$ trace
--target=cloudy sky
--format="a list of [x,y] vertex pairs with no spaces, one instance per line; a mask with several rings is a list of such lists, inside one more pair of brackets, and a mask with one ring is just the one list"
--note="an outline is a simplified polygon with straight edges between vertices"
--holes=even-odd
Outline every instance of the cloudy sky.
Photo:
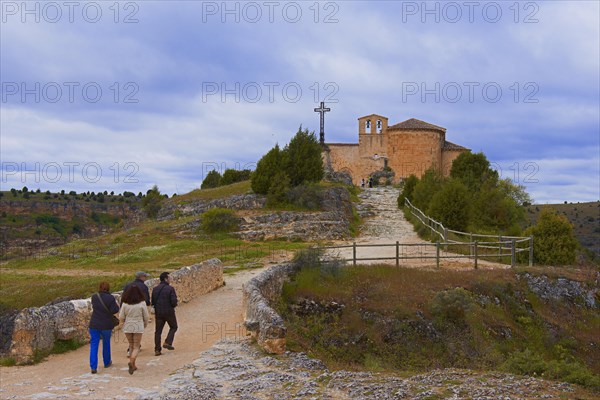
[[537,203],[598,200],[600,196],[600,10],[599,1],[473,2],[349,1],[323,2],[98,1],[92,2],[31,2],[1,1],[1,190],[23,187],[46,190],[145,191],[155,184],[165,193],[184,193],[198,187],[209,169],[249,168],[276,143],[286,144],[301,125],[318,132],[319,117],[312,109],[322,100],[333,110],[326,117],[326,140],[330,142],[357,142],[357,117],[374,113],[389,117],[391,125],[413,117],[447,128],[447,140],[484,153],[503,176],[525,185]]

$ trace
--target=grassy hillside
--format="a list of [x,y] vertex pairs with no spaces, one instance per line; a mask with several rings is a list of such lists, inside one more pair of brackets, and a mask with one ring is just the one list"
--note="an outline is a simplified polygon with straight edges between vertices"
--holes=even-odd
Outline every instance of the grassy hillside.
[[535,224],[542,210],[546,208],[551,208],[557,211],[561,215],[566,216],[573,225],[575,234],[578,240],[583,247],[589,251],[588,255],[595,257],[595,260],[600,260],[600,201],[594,202],[576,203],[560,204],[532,205],[527,207],[527,214],[531,224]]
[[[597,308],[591,309],[578,302],[544,300],[528,287],[524,273],[538,274],[539,269],[473,271],[429,270],[380,266],[333,268],[305,268],[284,289],[284,296],[279,308],[288,328],[288,343],[291,350],[303,351],[322,360],[332,369],[417,372],[439,368],[454,367],[481,370],[500,370],[520,374],[528,374],[580,384],[596,390],[600,390],[600,315]],[[584,286],[593,285],[594,273],[571,270],[553,270],[555,274],[582,281]]]
[[[260,261],[278,260],[289,251],[303,248],[307,244],[282,241],[246,242],[223,235],[208,235],[198,228],[198,216],[176,218],[166,221],[145,220],[129,229],[118,229],[98,237],[74,240],[66,244],[36,252],[34,256],[8,260],[0,264],[1,279],[0,292],[0,314],[9,310],[43,305],[58,298],[83,298],[96,291],[100,281],[105,280],[109,282],[112,290],[120,290],[125,283],[132,279],[135,271],[144,270],[156,278],[162,271],[170,271],[214,257],[218,257],[227,264],[243,266]],[[228,186],[193,192],[167,200],[171,202],[182,203],[197,199],[210,199],[248,192],[250,182],[242,182]]]

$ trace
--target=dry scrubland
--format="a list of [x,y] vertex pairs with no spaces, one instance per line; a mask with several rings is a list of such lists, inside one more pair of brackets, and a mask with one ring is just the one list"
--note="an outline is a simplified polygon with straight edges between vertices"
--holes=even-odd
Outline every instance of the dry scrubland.
[[[563,277],[580,282],[587,288],[597,287],[594,269],[522,268],[515,270],[431,270],[385,266],[357,267],[323,267],[304,268],[291,283],[285,285],[279,309],[288,326],[288,349],[302,351],[325,362],[330,369],[341,369],[415,373],[449,367],[491,371],[496,370],[542,377],[581,384],[593,390],[600,390],[600,315],[597,308],[589,308],[581,297],[569,301],[544,300],[529,288],[527,280],[544,273],[552,280]],[[600,303],[600,297],[596,291],[595,301]]]

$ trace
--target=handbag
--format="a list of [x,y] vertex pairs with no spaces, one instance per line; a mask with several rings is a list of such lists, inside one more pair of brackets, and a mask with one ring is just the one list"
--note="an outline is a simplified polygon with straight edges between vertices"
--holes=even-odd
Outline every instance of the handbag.
[[[111,313],[113,327],[117,327],[120,323],[120,321],[118,317]],[[101,303],[104,307],[109,314],[111,312],[103,301],[99,293],[96,293]]]

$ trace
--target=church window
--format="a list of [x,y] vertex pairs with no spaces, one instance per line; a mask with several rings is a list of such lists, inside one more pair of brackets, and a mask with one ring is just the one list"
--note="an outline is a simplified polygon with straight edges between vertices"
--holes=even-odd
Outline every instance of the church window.
[[377,132],[378,134],[382,133],[382,122],[381,120],[377,120],[376,123]]
[[365,133],[371,133],[371,122],[370,120],[366,120],[365,123]]

